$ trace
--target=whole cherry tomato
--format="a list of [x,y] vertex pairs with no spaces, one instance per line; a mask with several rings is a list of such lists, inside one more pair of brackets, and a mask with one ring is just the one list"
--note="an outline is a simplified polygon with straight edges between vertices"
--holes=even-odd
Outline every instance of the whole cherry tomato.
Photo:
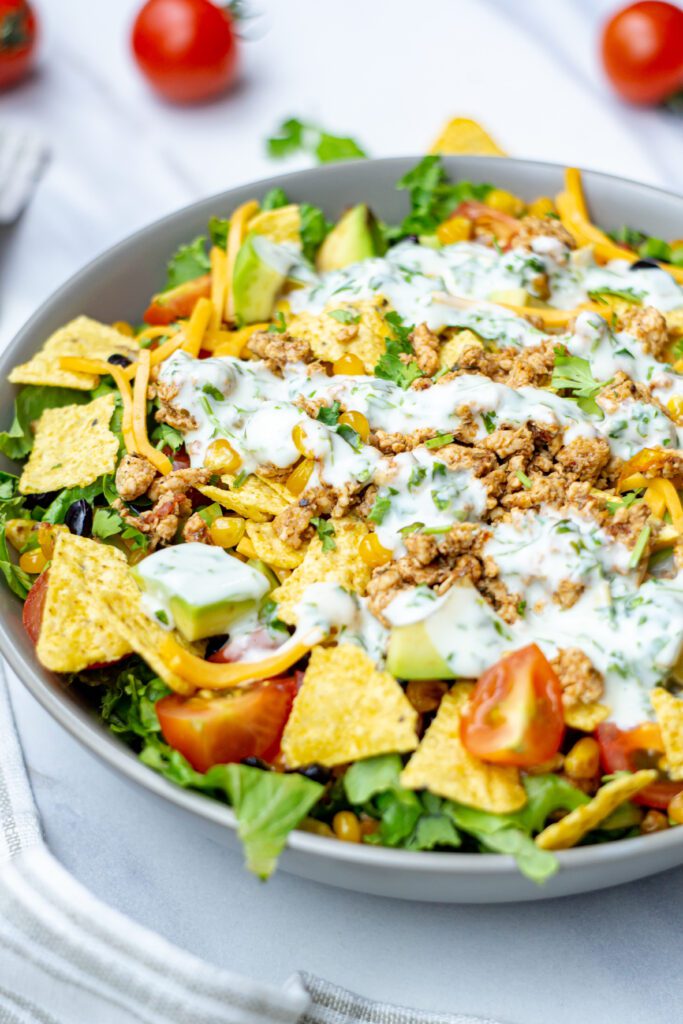
[[658,104],[683,88],[683,10],[677,5],[657,0],[644,0],[633,4],[616,13],[605,26],[602,41],[602,54],[605,71],[615,89],[622,98],[637,104]]
[[554,671],[541,651],[534,643],[503,658],[486,671],[478,680],[461,724],[461,736],[466,749],[473,755],[483,760],[506,765],[531,766],[547,760],[559,750],[564,733],[564,720],[561,685]]
[[153,88],[166,99],[178,103],[192,103],[207,99],[223,91],[234,82],[237,64],[237,46],[233,21],[229,10],[207,0],[148,0],[140,11],[133,26],[132,45],[136,60],[141,70]]
[[37,20],[31,5],[25,0],[0,0],[0,89],[10,86],[25,76],[30,70],[34,62],[37,31]]

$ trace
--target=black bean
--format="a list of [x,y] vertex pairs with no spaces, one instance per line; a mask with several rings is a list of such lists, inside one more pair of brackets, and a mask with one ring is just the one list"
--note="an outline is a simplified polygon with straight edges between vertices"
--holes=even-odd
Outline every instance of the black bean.
[[129,358],[122,354],[114,353],[107,358],[107,362],[116,365],[123,367],[128,367],[133,362]]
[[37,507],[46,508],[50,505],[58,493],[56,490],[52,492],[45,492],[27,495],[25,498],[25,506],[29,509],[33,509]]
[[86,499],[79,499],[70,505],[66,513],[64,521],[70,532],[78,536],[89,537],[92,535],[93,518],[93,512],[92,507]]
[[661,269],[661,265],[657,260],[650,258],[644,258],[638,260],[631,264],[629,268],[630,270],[649,269]]
[[229,639],[228,635],[222,635],[220,636],[210,637],[207,642],[205,653],[205,657],[207,658],[214,654],[222,648]]
[[299,774],[311,780],[325,785],[330,779],[332,775],[331,770],[319,764],[315,763],[300,768],[291,770],[291,773]]
[[256,768],[265,771],[271,771],[271,766],[258,757],[251,756],[246,758],[242,759],[241,764],[250,767]]

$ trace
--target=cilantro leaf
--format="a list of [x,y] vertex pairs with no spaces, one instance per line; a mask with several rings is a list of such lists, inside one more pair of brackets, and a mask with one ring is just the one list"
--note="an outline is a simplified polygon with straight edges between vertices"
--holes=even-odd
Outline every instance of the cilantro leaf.
[[337,434],[343,438],[355,451],[359,451],[363,445],[359,434],[348,423],[342,423],[337,425],[336,430]]
[[584,412],[602,418],[605,414],[595,401],[596,395],[612,381],[597,381],[593,376],[590,362],[586,359],[576,356],[571,356],[558,347],[555,351],[555,361],[551,384],[553,388],[560,390],[568,390],[573,398]]
[[287,324],[284,315],[282,311],[278,311],[277,315],[274,321],[268,326],[267,331],[273,333],[284,334],[287,329]]
[[358,324],[361,318],[360,314],[351,310],[339,308],[334,310],[328,311],[328,316],[343,324],[348,325]]
[[378,525],[382,523],[391,506],[391,499],[389,495],[378,495],[374,502],[371,510],[367,517],[368,520],[373,522]]
[[278,159],[302,152],[314,157],[319,163],[366,158],[367,154],[353,138],[346,136],[337,136],[325,131],[311,122],[305,122],[297,118],[288,118],[281,123],[276,134],[266,140],[266,146],[269,157]]
[[190,243],[179,247],[168,263],[167,268],[167,280],[163,290],[167,291],[210,272],[210,262],[206,250],[206,236],[199,236]]
[[340,402],[336,400],[329,406],[321,406],[317,414],[317,420],[328,426],[335,426],[338,420],[341,407]]
[[288,198],[283,189],[279,187],[275,187],[267,192],[261,203],[261,208],[263,212],[280,208],[289,204]]
[[326,520],[320,517],[311,518],[311,523],[315,528],[322,543],[322,551],[325,552],[336,549],[335,532],[334,524],[330,520]]
[[331,229],[332,225],[325,217],[322,210],[308,203],[301,203],[299,207],[300,221],[300,233],[303,255],[309,262],[313,260],[318,249]]
[[182,433],[175,428],[166,423],[159,423],[154,429],[151,434],[151,439],[159,449],[168,446],[175,452],[184,444],[184,437]]
[[124,523],[121,517],[115,510],[106,508],[97,508],[94,513],[92,532],[93,536],[103,540],[121,533],[124,527]]
[[491,190],[492,186],[488,184],[474,184],[465,180],[454,184],[449,182],[439,156],[430,155],[425,157],[410,171],[397,182],[396,189],[409,191],[411,206],[411,211],[398,228],[389,228],[387,232],[389,238],[394,241],[406,235],[417,234],[432,234],[440,223],[448,217],[461,202],[470,199],[483,200]]
[[225,249],[227,244],[227,239],[230,223],[228,219],[220,218],[216,216],[211,216],[208,225],[209,237],[212,245]]
[[390,312],[385,315],[385,319],[393,331],[393,337],[385,339],[386,349],[374,369],[374,376],[392,381],[405,390],[409,387],[412,382],[423,375],[415,360],[404,361],[400,356],[414,353],[409,337],[414,329],[412,325],[406,325],[398,313]]

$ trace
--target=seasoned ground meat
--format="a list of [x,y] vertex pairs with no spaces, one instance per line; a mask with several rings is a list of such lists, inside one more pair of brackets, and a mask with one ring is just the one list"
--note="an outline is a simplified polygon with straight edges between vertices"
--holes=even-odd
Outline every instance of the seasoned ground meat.
[[190,517],[185,524],[183,528],[183,540],[186,542],[197,542],[205,544],[213,544],[209,526],[199,513],[195,512]]
[[417,326],[410,335],[410,340],[412,344],[418,366],[424,375],[431,378],[439,369],[439,355],[440,341],[438,335],[431,331],[426,324],[422,323]]
[[369,443],[377,448],[383,454],[394,455],[412,450],[438,434],[438,430],[430,428],[421,428],[411,433],[407,434],[387,432],[379,429],[370,433]]
[[197,429],[198,423],[189,411],[173,405],[173,399],[178,395],[178,387],[172,383],[157,380],[149,394],[155,394],[161,404],[155,415],[156,421],[166,423],[183,433]]
[[307,500],[305,504],[299,503],[291,505],[275,517],[272,524],[275,532],[282,542],[297,550],[312,537],[313,531],[309,521],[317,514],[315,509]]
[[510,242],[512,248],[530,249],[534,239],[541,238],[554,238],[570,249],[576,249],[576,243],[573,237],[558,219],[544,217],[526,216],[521,219],[519,229]]
[[116,471],[115,482],[117,491],[123,500],[132,501],[139,497],[147,491],[157,475],[156,469],[143,456],[126,454],[122,459]]
[[212,475],[210,470],[203,468],[188,468],[175,470],[165,476],[158,477],[149,489],[148,493],[151,500],[156,501],[164,495],[173,494],[186,494],[188,490],[208,484]]
[[150,540],[150,549],[154,550],[158,545],[165,545],[173,542],[183,519],[191,514],[191,503],[184,494],[164,494],[156,503],[153,508],[138,515],[131,513],[119,498],[113,504],[125,522],[147,535]]
[[610,461],[611,455],[608,442],[602,438],[594,438],[578,437],[562,448],[556,455],[556,459],[565,472],[577,480],[596,481]]
[[594,666],[586,654],[578,648],[559,648],[557,656],[549,662],[559,678],[563,692],[563,702],[566,707],[570,707],[580,703],[590,703],[601,700],[604,690],[604,677]]
[[661,360],[667,360],[667,349],[671,342],[665,317],[660,311],[651,306],[643,306],[632,305],[618,316],[618,329],[624,331],[640,340],[644,350],[655,358]]
[[580,597],[585,588],[583,583],[573,581],[565,579],[560,582],[558,589],[553,596],[553,601],[564,609],[571,608]]
[[257,331],[252,334],[247,343],[247,350],[258,357],[264,360],[268,368],[274,372],[281,372],[286,363],[295,362],[311,362],[315,358],[308,342],[302,339],[293,337],[286,332],[282,333],[265,331]]

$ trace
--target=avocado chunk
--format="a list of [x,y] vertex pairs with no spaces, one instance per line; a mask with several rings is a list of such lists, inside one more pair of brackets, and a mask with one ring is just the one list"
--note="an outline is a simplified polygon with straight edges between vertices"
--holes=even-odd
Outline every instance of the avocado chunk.
[[512,288],[493,291],[489,294],[489,301],[508,305],[521,306],[528,306],[530,303],[530,297],[528,292],[522,288]]
[[187,640],[193,641],[225,633],[235,621],[256,608],[259,602],[269,589],[269,582],[263,573],[228,554],[221,548],[198,543],[186,543],[159,550],[143,560],[131,570],[143,592],[142,604],[145,611],[150,617],[165,626],[175,626]]
[[276,244],[264,235],[251,231],[242,244],[236,256],[232,283],[235,314],[241,322],[247,324],[270,320],[277,296],[285,282],[289,271],[298,258],[295,252]]
[[[511,642],[504,623],[472,585],[464,584],[451,588],[444,597],[439,599],[425,588],[417,587],[411,594],[407,591],[398,616],[390,604],[386,611],[388,618],[399,622],[391,629],[386,664],[387,670],[396,677],[404,679],[444,679],[477,677],[489,665],[500,657],[505,649],[509,649]],[[423,600],[430,592],[430,601]]]
[[366,204],[359,204],[346,212],[327,236],[319,249],[316,262],[317,269],[321,272],[333,271],[370,257],[383,255],[386,250],[386,245],[383,240],[376,219]]

